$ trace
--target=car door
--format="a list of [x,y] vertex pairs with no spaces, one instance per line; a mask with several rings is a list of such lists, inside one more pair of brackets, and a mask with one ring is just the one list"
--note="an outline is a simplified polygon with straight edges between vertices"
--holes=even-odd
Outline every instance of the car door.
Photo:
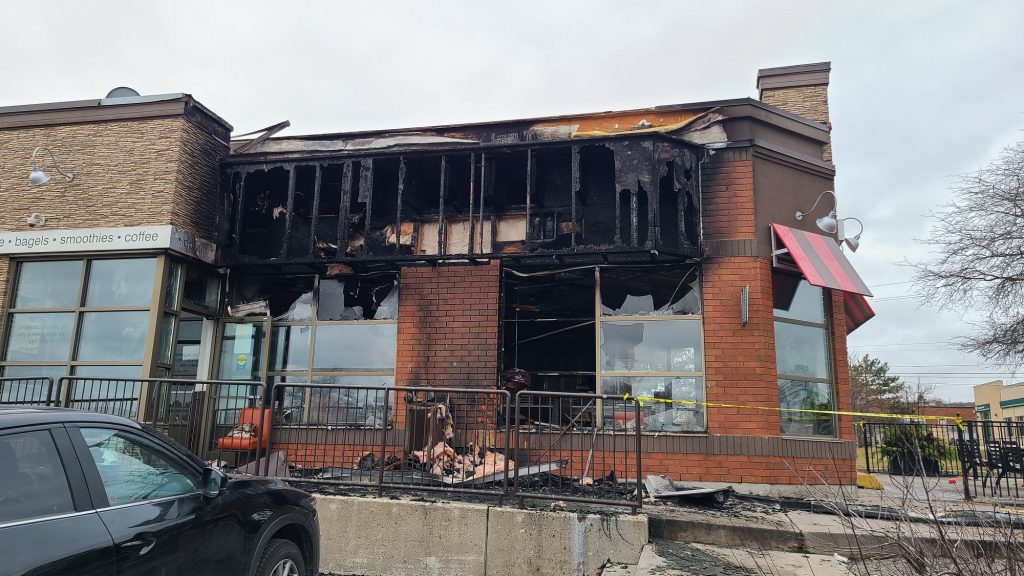
[[99,501],[98,514],[113,538],[119,576],[186,576],[212,574],[236,575],[242,572],[242,540],[239,528],[219,517],[220,498],[208,499],[201,492],[201,470],[149,436],[138,431],[104,425],[83,425],[74,429],[78,434],[73,436],[94,501]]
[[63,425],[0,430],[0,573],[7,575],[53,576],[71,574],[90,576],[112,576],[116,573],[112,539],[93,507],[79,464]]

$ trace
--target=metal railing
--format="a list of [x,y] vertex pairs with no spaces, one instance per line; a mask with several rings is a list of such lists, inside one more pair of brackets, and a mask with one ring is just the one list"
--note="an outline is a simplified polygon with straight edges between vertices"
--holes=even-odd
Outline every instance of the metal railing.
[[898,476],[924,476],[929,477],[961,475],[961,464],[957,449],[957,441],[960,430],[956,424],[943,424],[912,422],[862,422],[860,426],[861,437],[859,441],[867,473],[883,473]]
[[529,391],[524,390],[516,394],[513,416],[515,445],[514,455],[520,470],[515,476],[514,493],[517,497],[561,500],[630,506],[634,511],[642,506],[643,491],[640,487],[642,476],[641,432],[644,423],[639,404],[635,399],[612,395]]
[[965,488],[972,487],[974,494],[995,497],[1008,497],[1019,498],[1024,487],[1024,422],[1010,421],[972,421],[964,423],[965,427],[957,444],[962,463]]
[[473,493],[500,497],[507,496],[511,463],[509,459],[510,430],[507,422],[510,393],[500,390],[477,388],[393,387],[280,383],[272,388],[274,422],[271,429],[270,453],[283,451],[294,470],[293,480],[328,484],[355,485],[374,488],[381,493],[387,488],[415,488],[419,490],[458,493]]
[[211,463],[236,472],[287,478],[292,482],[362,486],[380,493],[392,489],[473,494],[497,498],[500,504],[507,497],[546,499],[620,505],[636,510],[642,506],[642,460],[640,439],[644,417],[638,401],[610,395],[523,391],[513,397],[508,391],[484,388],[330,385],[303,383],[277,383],[267,392],[263,383],[244,381],[206,381],[148,378],[61,377],[55,386],[48,378],[0,379],[0,403],[30,403],[68,407],[127,417],[151,426]]
[[268,437],[268,410],[264,409],[265,385],[260,382],[145,378],[69,377],[61,377],[54,395],[54,405],[130,418],[152,427],[186,447],[206,461],[227,467],[238,473],[256,473],[261,454],[265,454]]
[[35,406],[49,406],[54,404],[54,386],[53,379],[49,377],[2,377],[0,381],[0,405]]

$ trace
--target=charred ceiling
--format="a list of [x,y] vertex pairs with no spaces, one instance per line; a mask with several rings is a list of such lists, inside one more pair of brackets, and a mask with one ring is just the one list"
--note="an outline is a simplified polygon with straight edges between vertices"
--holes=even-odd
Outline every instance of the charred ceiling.
[[695,149],[660,136],[633,136],[548,145],[404,153],[282,161],[260,160],[225,165],[220,218],[223,255],[226,264],[390,260],[434,260],[444,258],[521,257],[550,255],[666,252],[686,256],[697,256],[699,202]]

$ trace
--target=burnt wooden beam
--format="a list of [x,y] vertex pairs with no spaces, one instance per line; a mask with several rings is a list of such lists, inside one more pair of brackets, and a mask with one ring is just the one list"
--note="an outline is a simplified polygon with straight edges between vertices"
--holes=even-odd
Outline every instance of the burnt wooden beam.
[[581,188],[580,157],[580,146],[571,146],[571,226],[570,230],[571,234],[571,246],[576,247],[576,230],[578,214],[577,209],[578,196]]
[[296,178],[297,165],[289,165],[289,176],[285,220],[285,231],[280,253],[281,260],[287,258],[293,222],[293,215]]
[[638,198],[638,193],[639,183],[630,190],[630,211],[631,215],[630,226],[630,238],[631,246],[636,247],[638,244],[638,237],[639,233],[638,218],[639,205]]
[[343,257],[347,252],[350,221],[350,215],[353,178],[353,161],[345,161],[343,166],[339,212],[339,219],[337,225],[338,232],[336,258]]
[[372,210],[373,186],[373,167],[374,162],[372,158],[360,161],[360,169],[359,202],[364,202],[366,207],[364,215],[363,247],[362,252],[364,255],[368,252],[369,244],[369,240],[370,222]]
[[446,154],[441,157],[441,166],[439,198],[437,252],[439,256],[445,253],[446,240],[445,203],[447,196],[449,181],[449,177],[448,158]]
[[534,149],[531,148],[527,150],[526,175],[526,213],[525,232],[524,245],[528,248],[530,244],[531,233],[531,204],[534,185]]
[[401,220],[402,206],[407,166],[405,157],[401,156],[399,162],[397,193],[395,229],[396,241],[396,246],[395,250],[396,254],[400,252],[401,246]]
[[308,257],[313,258],[315,251],[317,233],[319,226],[319,216],[322,170],[322,165],[318,163],[315,167],[315,175],[314,190],[311,221],[311,231],[308,252]]
[[474,203],[476,174],[476,154],[471,152],[470,159],[470,172],[469,195],[469,209],[468,232],[468,242],[466,254],[473,254],[474,221],[473,217],[474,211]]
[[484,253],[484,234],[483,219],[485,200],[485,194],[488,189],[487,172],[487,152],[481,152],[481,178],[480,193],[479,216],[479,252]]
[[237,173],[239,179],[235,182],[236,190],[236,198],[237,206],[235,215],[234,230],[234,245],[236,254],[240,247],[242,224],[244,216],[244,201],[246,190],[244,184],[249,171]]

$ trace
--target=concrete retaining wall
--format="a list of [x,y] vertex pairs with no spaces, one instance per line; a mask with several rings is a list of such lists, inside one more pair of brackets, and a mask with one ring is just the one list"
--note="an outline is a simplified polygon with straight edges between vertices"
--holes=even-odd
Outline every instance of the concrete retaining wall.
[[570,512],[553,512],[450,502],[428,502],[332,496],[316,496],[321,533],[321,571],[333,574],[354,574],[364,576],[497,576],[501,575],[574,576],[593,576],[606,561],[635,565],[648,538],[647,516],[640,514],[599,515]]

